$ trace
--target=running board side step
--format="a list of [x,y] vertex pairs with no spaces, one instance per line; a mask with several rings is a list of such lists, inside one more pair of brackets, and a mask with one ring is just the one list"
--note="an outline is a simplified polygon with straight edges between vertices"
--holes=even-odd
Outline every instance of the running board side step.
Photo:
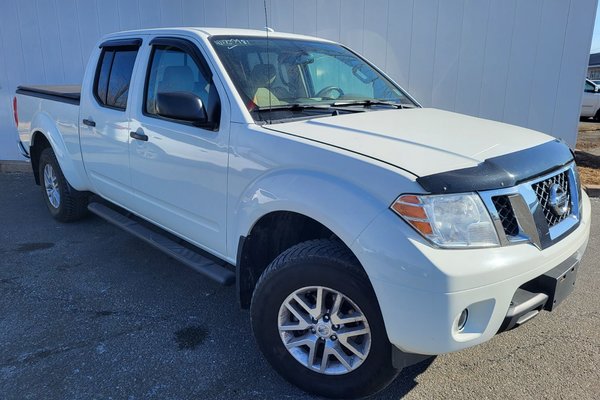
[[219,283],[226,286],[233,284],[235,281],[235,273],[205,256],[186,247],[185,247],[168,237],[148,228],[142,224],[127,216],[103,204],[97,202],[93,202],[88,205],[88,210],[109,222],[114,224],[133,235],[164,252],[171,257],[194,269],[198,272]]

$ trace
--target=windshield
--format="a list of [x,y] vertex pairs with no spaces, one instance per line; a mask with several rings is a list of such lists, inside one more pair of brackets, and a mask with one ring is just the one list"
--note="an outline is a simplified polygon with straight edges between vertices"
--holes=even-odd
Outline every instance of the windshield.
[[392,105],[417,106],[399,88],[379,73],[365,61],[347,49],[337,44],[306,40],[271,38],[264,38],[237,36],[213,36],[211,42],[217,54],[225,67],[237,90],[255,119],[260,119],[258,111],[271,108],[276,109],[291,108],[292,104],[298,109],[306,110],[308,105],[325,107],[338,105],[367,104]]

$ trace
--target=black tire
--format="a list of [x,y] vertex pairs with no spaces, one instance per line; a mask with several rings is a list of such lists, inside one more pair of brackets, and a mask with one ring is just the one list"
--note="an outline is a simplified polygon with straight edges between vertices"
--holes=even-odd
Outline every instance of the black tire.
[[593,119],[596,122],[600,122],[600,109],[599,109],[594,116]]
[[[45,148],[40,155],[38,172],[44,200],[52,216],[57,220],[63,222],[70,222],[78,220],[82,218],[87,214],[88,194],[84,192],[77,191],[68,183],[61,170],[55,155],[51,148]],[[47,165],[50,166],[54,174],[58,188],[59,198],[57,205],[53,205],[47,193],[44,174],[45,169]]]
[[[251,318],[254,335],[263,354],[277,372],[290,382],[308,392],[332,398],[360,398],[374,394],[384,388],[395,379],[399,371],[392,366],[392,346],[388,340],[380,310],[374,292],[366,274],[354,256],[341,242],[324,239],[309,241],[293,246],[278,256],[267,268],[261,276],[254,292],[251,305]],[[279,334],[278,323],[279,309],[286,298],[296,290],[311,286],[323,286],[340,292],[353,301],[367,318],[371,333],[371,343],[367,358],[355,369],[342,375],[325,375],[310,369],[296,360],[285,347]]]

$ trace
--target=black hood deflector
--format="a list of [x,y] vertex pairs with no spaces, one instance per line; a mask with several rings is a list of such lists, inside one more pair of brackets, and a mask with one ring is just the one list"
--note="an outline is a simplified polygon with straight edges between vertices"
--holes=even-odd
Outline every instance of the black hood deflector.
[[573,161],[573,154],[568,146],[557,139],[528,149],[488,159],[476,166],[467,168],[424,176],[417,178],[417,182],[427,191],[433,194],[444,194],[479,191],[489,190],[512,187],[520,183],[548,173]]

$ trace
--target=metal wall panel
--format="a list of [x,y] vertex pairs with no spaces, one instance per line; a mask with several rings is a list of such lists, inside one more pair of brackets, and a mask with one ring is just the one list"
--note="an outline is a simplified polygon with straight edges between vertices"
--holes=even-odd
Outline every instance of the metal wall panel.
[[432,92],[434,80],[433,69],[436,45],[436,37],[438,14],[439,0],[419,0],[414,3],[412,16],[413,22],[411,38],[411,50],[409,55],[402,55],[408,57],[410,62],[408,80],[406,87],[423,105],[432,105]]
[[542,10],[540,26],[554,26],[556,29],[548,30],[539,36],[536,48],[534,66],[545,65],[544,74],[534,73],[529,90],[531,98],[529,104],[527,126],[540,131],[551,131],[553,127],[552,119],[548,118],[548,110],[554,110],[556,99],[559,94],[557,92],[566,31],[569,12],[569,2],[555,1],[550,3]]
[[537,11],[543,0],[518,2],[512,35],[507,39],[512,41],[509,56],[509,66],[504,104],[504,118],[510,117],[512,122],[521,125],[527,125],[529,106],[531,98],[531,83],[536,73],[535,56],[540,34],[541,13]]
[[317,36],[330,40],[339,41],[340,37],[340,18],[341,0],[317,0],[317,6],[318,10],[316,18],[317,22]]
[[458,79],[461,37],[462,29],[457,28],[463,26],[464,5],[465,1],[458,1],[454,2],[440,1],[438,12],[442,18],[438,18],[436,33],[436,39],[435,56],[433,62],[433,75],[436,79],[432,88],[431,99],[432,104],[444,109],[454,109]]
[[389,13],[386,22],[388,27],[387,32],[387,53],[385,71],[406,89],[409,89],[409,81],[411,62],[411,53],[413,45],[413,16],[415,4],[418,0],[398,0],[396,1],[389,1]]
[[[341,4],[340,12],[339,41],[345,44],[360,53],[363,53],[364,47],[364,22],[365,0],[344,0]],[[380,52],[382,43],[373,43],[373,46],[377,47]]]
[[554,113],[547,116],[553,119],[551,133],[558,137],[566,138],[569,143],[574,143],[577,133],[578,119],[571,117],[579,114],[583,89],[574,82],[576,76],[586,77],[591,41],[590,37],[594,25],[596,5],[596,1],[590,0],[585,1],[571,0],[570,5],[564,43],[562,47],[562,58],[560,64],[560,72],[556,91]]
[[[204,5],[204,0],[182,0],[182,8],[183,26],[192,26],[196,24],[203,25],[205,20]],[[160,13],[156,24],[159,27],[160,19]]]
[[486,46],[486,36],[484,33],[490,20],[489,10],[490,2],[483,2],[475,0],[467,0],[463,12],[460,42],[460,47],[458,57],[458,74],[456,88],[454,109],[459,109],[463,112],[472,115],[478,115],[480,101],[482,97],[481,88],[483,75],[493,73],[493,70],[484,71],[483,66],[484,57]]
[[[365,2],[363,22],[363,47],[362,54],[371,61],[382,68],[385,68],[387,55],[387,45],[386,41],[388,28],[387,17],[384,18],[385,23],[382,23],[382,16],[387,16],[389,8],[389,0],[370,0]],[[372,43],[382,43],[385,47],[374,46],[368,45]]]
[[[267,0],[270,26],[277,30],[313,35],[342,42],[368,57],[414,95],[422,104],[516,124],[540,130],[575,143],[582,91],[597,4],[595,0]],[[11,99],[18,84],[79,83],[92,48],[101,35],[119,30],[179,25],[190,26],[221,26],[261,28],[265,26],[263,0],[4,0],[0,18],[0,159],[20,159],[16,145],[17,136],[12,118]]]
[[295,33],[316,36],[317,34],[317,0],[306,0],[301,2],[297,1],[293,2],[293,23]]
[[511,44],[510,36],[513,30],[517,4],[518,0],[493,1],[490,6],[490,15],[495,16],[493,18],[504,22],[502,24],[496,23],[488,24],[486,35],[486,47],[483,67],[484,71],[492,71],[483,75],[481,83],[482,101],[480,101],[480,110],[479,115],[484,118],[499,120],[503,120],[504,112],[504,102],[506,94],[508,71],[511,63],[509,55],[511,50]]

